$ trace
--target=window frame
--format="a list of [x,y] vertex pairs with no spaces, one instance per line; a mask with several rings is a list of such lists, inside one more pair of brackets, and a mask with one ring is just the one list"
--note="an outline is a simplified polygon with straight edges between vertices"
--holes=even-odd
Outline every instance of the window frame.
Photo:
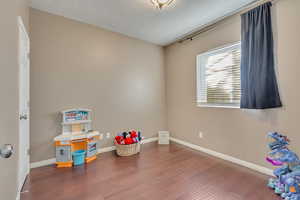
[[[205,68],[203,63],[204,61],[203,57],[208,57],[209,55],[213,55],[219,52],[223,51],[227,49],[231,49],[237,46],[241,47],[241,41],[236,41],[238,42],[231,43],[218,47],[215,48],[199,54],[196,57],[196,78],[197,100],[196,98],[197,107],[202,107],[221,108],[229,108],[240,109],[240,103],[205,103],[200,100],[208,97],[202,97],[201,94],[201,89],[204,88],[208,88],[206,87],[205,74]],[[205,84],[205,86],[201,86],[199,85]]]

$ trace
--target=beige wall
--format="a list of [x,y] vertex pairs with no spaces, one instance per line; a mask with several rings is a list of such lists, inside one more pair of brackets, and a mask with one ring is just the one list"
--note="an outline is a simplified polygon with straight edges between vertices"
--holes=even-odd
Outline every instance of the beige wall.
[[23,22],[28,32],[29,32],[29,0],[16,0],[17,2],[17,15],[22,17]]
[[0,25],[1,29],[0,34],[0,83],[1,100],[0,109],[2,114],[0,116],[0,146],[6,143],[13,144],[15,150],[13,156],[9,159],[4,159],[0,158],[0,191],[1,199],[10,200],[15,200],[17,192],[17,182],[18,160],[18,86],[18,37],[17,16],[22,15],[25,24],[28,24],[28,10],[27,1],[23,0],[11,0],[9,1],[2,1],[0,9]]
[[[203,34],[193,41],[180,44],[175,44],[166,48],[165,53],[166,71],[167,111],[168,127],[174,136],[189,142],[254,163],[270,167],[264,160],[265,155],[267,151],[266,142],[266,133],[269,131],[279,131],[288,135],[292,141],[292,147],[300,154],[300,147],[299,120],[300,110],[299,101],[300,97],[298,80],[300,72],[299,62],[300,50],[300,40],[299,36],[300,28],[300,1],[294,0],[283,0],[278,2],[274,8],[275,27],[274,28],[276,40],[278,41],[277,56],[278,60],[279,82],[282,93],[284,108],[280,109],[262,111],[216,108],[202,108],[196,107],[196,55],[211,49],[240,40],[240,19],[238,16],[217,27],[217,29]],[[198,138],[198,131],[202,131],[204,135],[203,139]]]
[[[133,128],[140,129],[146,138],[156,136],[158,130],[166,130],[166,117],[164,69],[164,48],[78,22],[32,9],[30,13],[31,49],[31,162],[40,161],[54,157],[53,138],[61,132],[59,111],[70,108],[78,107],[89,108],[93,110],[93,128],[103,133],[109,132],[113,134]],[[101,141],[101,147],[112,146],[112,139]]]

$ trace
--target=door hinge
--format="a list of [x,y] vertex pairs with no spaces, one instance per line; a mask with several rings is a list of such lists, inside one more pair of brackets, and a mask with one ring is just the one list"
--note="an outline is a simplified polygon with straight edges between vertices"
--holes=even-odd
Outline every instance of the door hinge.
[[30,156],[31,154],[31,149],[29,149],[31,148],[27,149],[27,155]]

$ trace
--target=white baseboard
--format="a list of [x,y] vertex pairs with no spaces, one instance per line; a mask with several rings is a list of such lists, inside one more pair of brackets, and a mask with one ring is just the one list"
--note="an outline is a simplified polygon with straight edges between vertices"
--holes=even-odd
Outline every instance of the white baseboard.
[[[31,163],[30,166],[31,169],[41,167],[55,164],[56,160],[55,158],[51,158],[51,159],[35,162]],[[109,146],[111,147],[107,147],[98,149],[98,152],[99,154],[102,153],[113,151],[117,148],[114,146]],[[142,143],[143,144],[149,143],[152,142],[158,141],[158,138],[156,137],[152,137],[154,138],[148,138],[143,140]]]
[[274,176],[273,174],[273,170],[268,168],[257,165],[246,161],[241,160],[237,158],[224,154],[196,145],[182,140],[171,137],[170,140],[174,142],[185,146],[195,150],[200,151],[219,158],[242,166],[259,172],[270,176]]
[[151,138],[143,139],[141,143],[144,144],[158,141],[158,137],[153,137]]
[[109,146],[111,147],[107,147],[98,149],[98,154],[108,152],[113,151],[117,148],[114,146]]
[[51,158],[51,159],[41,161],[30,163],[30,167],[31,169],[40,167],[45,166],[46,166],[50,165],[55,164],[56,160],[55,158]]

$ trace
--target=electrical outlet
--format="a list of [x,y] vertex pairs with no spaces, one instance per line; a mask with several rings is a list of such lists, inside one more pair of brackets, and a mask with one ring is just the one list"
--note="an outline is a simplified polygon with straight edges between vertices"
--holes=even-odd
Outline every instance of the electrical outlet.
[[109,139],[111,135],[109,132],[107,133],[106,134],[106,138]]
[[200,131],[199,134],[199,138],[202,139],[203,137],[203,132]]

